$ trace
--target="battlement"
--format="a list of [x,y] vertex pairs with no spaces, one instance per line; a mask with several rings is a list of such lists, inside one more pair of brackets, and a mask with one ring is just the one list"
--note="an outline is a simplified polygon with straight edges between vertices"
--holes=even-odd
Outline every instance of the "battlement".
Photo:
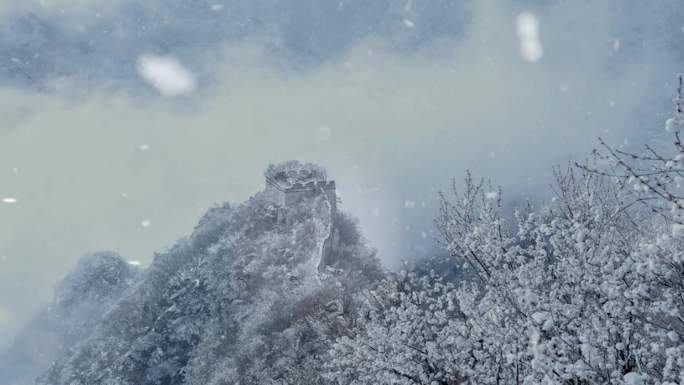
[[284,206],[290,206],[296,204],[304,199],[309,199],[324,194],[334,210],[336,208],[337,199],[336,192],[336,186],[334,181],[328,181],[327,176],[324,169],[319,166],[311,164],[304,164],[294,161],[290,161],[282,164],[269,167],[265,174],[266,188],[272,191],[277,199],[278,203]]
[[296,183],[292,185],[292,187],[284,189],[285,194],[296,192],[309,191],[322,191],[335,190],[336,188],[335,181],[318,180],[320,181],[311,181],[305,184],[300,183]]
[[285,206],[288,206],[296,204],[304,199],[311,198],[324,194],[325,194],[333,209],[336,209],[336,200],[337,200],[335,188],[336,188],[334,181],[327,181],[324,180],[320,181],[311,181],[305,184],[300,183],[296,183],[283,191],[283,202]]

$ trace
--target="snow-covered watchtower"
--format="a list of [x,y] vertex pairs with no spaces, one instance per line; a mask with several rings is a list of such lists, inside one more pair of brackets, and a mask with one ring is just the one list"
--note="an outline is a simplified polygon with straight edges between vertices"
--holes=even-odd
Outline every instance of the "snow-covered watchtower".
[[327,181],[327,174],[324,168],[311,163],[302,163],[298,161],[289,161],[276,165],[270,165],[265,174],[266,189],[272,192],[277,198],[278,203],[284,206],[289,206],[297,203],[304,199],[311,198],[325,194],[333,210],[336,210],[337,199],[335,181]]

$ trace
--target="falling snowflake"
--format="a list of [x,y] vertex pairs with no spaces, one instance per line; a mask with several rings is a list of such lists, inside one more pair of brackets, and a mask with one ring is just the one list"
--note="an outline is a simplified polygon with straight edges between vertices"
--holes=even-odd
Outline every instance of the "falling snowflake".
[[329,126],[325,125],[323,125],[319,127],[319,137],[321,141],[330,141],[332,138],[332,130]]
[[539,37],[539,24],[535,15],[529,12],[523,12],[517,16],[517,33],[519,38],[521,55],[525,61],[534,62],[540,60],[543,55],[543,51]]
[[170,97],[186,95],[191,93],[195,90],[196,82],[194,75],[179,63],[174,57],[167,56],[143,55],[138,58],[138,71],[141,77],[147,82],[154,87],[164,96]]

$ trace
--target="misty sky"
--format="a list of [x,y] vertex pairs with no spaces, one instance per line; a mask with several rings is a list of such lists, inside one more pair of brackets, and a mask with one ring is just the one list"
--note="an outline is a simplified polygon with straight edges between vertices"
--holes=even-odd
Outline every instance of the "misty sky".
[[684,10],[677,1],[643,2],[544,1],[236,0],[0,0],[0,348],[6,346],[23,322],[50,297],[53,285],[86,252],[111,249],[143,264],[192,230],[200,215],[218,201],[240,202],[263,187],[263,172],[269,163],[292,159],[321,163],[337,182],[343,209],[359,217],[364,233],[388,267],[435,252],[432,225],[437,194],[468,168],[501,184],[512,199],[545,196],[552,165],[586,157],[600,135],[612,143],[629,145],[647,138],[658,138],[674,92],[675,73],[683,69]]

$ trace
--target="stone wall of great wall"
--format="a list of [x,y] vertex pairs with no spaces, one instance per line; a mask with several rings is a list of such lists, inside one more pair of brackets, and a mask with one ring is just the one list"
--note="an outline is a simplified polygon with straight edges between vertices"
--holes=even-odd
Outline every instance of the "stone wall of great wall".
[[[303,199],[312,198],[321,194],[325,194],[333,210],[336,210],[337,197],[336,194],[336,186],[334,181],[320,180],[311,179],[318,177],[304,170],[298,172],[280,173],[271,178],[266,178],[266,189],[272,189],[277,198],[277,202],[283,206],[287,206],[295,204]],[[300,181],[306,181],[305,183]]]
[[311,198],[323,193],[326,195],[334,211],[336,208],[336,187],[334,181],[328,181],[322,180],[320,181],[311,181],[305,184],[299,183],[292,184],[292,187],[288,188],[283,191],[284,195],[284,204],[287,206],[294,204],[306,198]]
[[[306,199],[311,199],[324,194],[330,204],[331,216],[330,234],[326,239],[323,246],[321,258],[317,267],[319,273],[324,269],[333,246],[337,241],[337,232],[335,229],[335,215],[337,208],[337,204],[336,185],[334,181],[329,181],[325,179],[325,175],[320,175],[302,170],[298,172],[294,171],[275,173],[277,174],[266,175],[266,188],[277,204],[284,208],[290,206],[295,205]],[[279,214],[279,221],[281,220],[288,224],[288,218],[285,216],[280,216],[286,212],[283,209]]]

